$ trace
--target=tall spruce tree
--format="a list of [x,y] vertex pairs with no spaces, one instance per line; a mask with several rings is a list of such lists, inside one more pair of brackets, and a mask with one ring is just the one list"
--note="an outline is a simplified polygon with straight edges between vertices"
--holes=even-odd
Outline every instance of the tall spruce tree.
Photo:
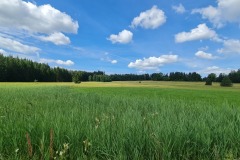
[[228,76],[225,76],[221,82],[220,85],[224,87],[229,87],[233,86],[232,82]]

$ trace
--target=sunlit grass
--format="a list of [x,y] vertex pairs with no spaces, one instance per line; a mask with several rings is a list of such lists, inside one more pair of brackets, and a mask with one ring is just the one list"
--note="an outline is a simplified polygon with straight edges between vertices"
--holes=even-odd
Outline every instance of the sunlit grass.
[[1,88],[2,87],[12,87],[17,86],[21,87],[38,86],[61,86],[80,87],[139,87],[158,88],[172,88],[179,89],[177,88],[186,89],[201,89],[205,90],[207,89],[211,90],[215,89],[230,90],[234,91],[235,90],[239,90],[240,88],[240,84],[234,84],[233,87],[220,87],[220,84],[216,82],[211,86],[206,86],[205,84],[204,86],[205,82],[182,82],[162,81],[115,81],[113,82],[83,82],[79,84],[75,84],[72,82],[58,82],[60,83],[53,82],[49,82],[23,83],[16,82],[0,83]]
[[[239,141],[240,135],[240,112],[239,85],[235,85],[231,88],[222,88],[216,83],[210,87],[200,83],[168,82],[158,82],[144,81],[142,82],[116,82],[108,83],[82,82],[81,84],[67,83],[0,83],[0,159],[48,159],[52,156],[58,159],[137,159],[220,159],[229,158],[236,159],[240,157],[240,145]],[[32,151],[32,156],[29,151],[28,139],[31,141]],[[53,138],[51,139],[51,129]],[[26,138],[26,133],[30,137]]]

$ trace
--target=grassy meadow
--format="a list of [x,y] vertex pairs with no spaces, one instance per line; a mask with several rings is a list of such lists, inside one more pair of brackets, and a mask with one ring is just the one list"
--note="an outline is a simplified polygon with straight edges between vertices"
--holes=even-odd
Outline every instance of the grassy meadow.
[[220,87],[218,83],[214,83],[213,86],[205,86],[203,82],[196,83],[186,82],[160,82],[142,81],[141,83],[137,82],[111,82],[107,83],[87,82],[82,82],[81,84],[67,83],[0,83],[0,160],[24,159],[99,159],[104,160],[108,159],[127,160],[163,159],[167,160],[190,159],[240,159],[240,85],[235,83],[233,87]]

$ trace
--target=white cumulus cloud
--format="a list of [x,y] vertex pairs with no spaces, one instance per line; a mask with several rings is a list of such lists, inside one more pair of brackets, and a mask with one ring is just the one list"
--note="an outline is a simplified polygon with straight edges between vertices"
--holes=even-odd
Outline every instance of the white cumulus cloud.
[[63,34],[59,32],[58,33],[54,33],[48,36],[42,36],[38,37],[43,41],[46,41],[51,42],[57,45],[65,45],[70,44],[70,39]]
[[218,50],[219,53],[230,54],[240,54],[240,40],[232,39],[228,39],[230,40],[224,40],[223,45],[224,47],[223,48]]
[[24,37],[31,37],[39,39],[43,41],[47,41],[52,42],[57,45],[69,44],[71,40],[62,33],[72,33],[77,34],[79,26],[77,21],[75,21],[67,14],[56,9],[49,4],[39,5],[39,6],[31,2],[27,2],[23,0],[0,0],[0,27],[1,25],[0,31],[3,32],[7,31],[8,34],[17,37],[21,35]]
[[26,2],[22,0],[1,0],[0,3],[0,26],[3,27],[14,28],[22,30],[26,30],[35,33],[41,33],[50,34],[56,32],[77,33],[78,27],[78,22],[73,20],[69,15],[54,8],[50,5],[49,4],[38,6],[30,2]]
[[157,69],[161,66],[165,65],[166,64],[173,63],[178,61],[178,55],[163,55],[159,57],[151,57],[142,59],[138,59],[134,62],[130,62],[128,66],[130,68],[135,68],[141,70],[153,70]]
[[181,4],[177,5],[179,6],[172,6],[172,9],[175,10],[176,13],[182,14],[186,12],[186,11],[185,7]]
[[70,60],[65,61],[61,60],[56,60],[56,63],[60,65],[64,65],[69,66],[74,65],[74,62]]
[[207,53],[203,51],[199,51],[195,53],[195,57],[196,56],[203,59],[209,59],[210,60],[218,58],[217,56],[213,56],[211,53]]
[[59,65],[63,65],[70,66],[74,65],[74,62],[70,60],[65,61],[61,60],[47,59],[41,58],[39,62],[42,63],[54,63]]
[[113,64],[115,64],[119,61],[115,60],[112,60],[111,63]]
[[239,7],[240,5],[240,1],[238,0],[217,0],[217,7],[209,6],[204,8],[196,9],[193,10],[192,13],[199,13],[201,14],[203,19],[208,19],[215,27],[220,28],[224,26],[227,22],[234,23],[240,23],[240,11]]
[[158,9],[158,7],[154,5],[150,10],[146,10],[145,12],[141,12],[139,16],[134,18],[131,24],[131,27],[134,28],[139,26],[146,29],[155,29],[157,28],[166,22],[166,18],[165,14],[162,10]]
[[224,73],[227,74],[231,72],[231,71],[235,69],[227,68],[221,68],[217,66],[210,66],[212,67],[208,67],[198,71],[198,73],[205,74],[215,73],[216,74]]
[[124,30],[118,33],[120,34],[117,35],[114,34],[110,35],[110,37],[106,39],[109,40],[114,44],[115,43],[119,43],[126,44],[131,42],[133,37],[133,33],[127,30]]
[[3,49],[15,52],[22,53],[38,53],[36,52],[40,51],[40,49],[36,47],[31,46],[24,44],[21,43],[15,40],[13,40],[9,38],[1,37],[0,35],[0,48],[4,48]]
[[178,43],[182,43],[188,41],[200,40],[207,39],[217,39],[218,36],[217,35],[215,31],[207,27],[206,24],[200,24],[197,26],[198,27],[193,29],[189,32],[182,32],[175,35],[175,41]]
[[10,54],[4,50],[0,48],[0,54],[5,55],[3,56],[8,56]]

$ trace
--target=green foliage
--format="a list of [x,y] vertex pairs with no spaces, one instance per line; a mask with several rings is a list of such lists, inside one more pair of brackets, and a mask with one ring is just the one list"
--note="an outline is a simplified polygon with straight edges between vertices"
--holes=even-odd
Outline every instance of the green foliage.
[[232,82],[228,76],[225,76],[221,82],[220,85],[224,87],[232,87],[233,86]]
[[215,82],[217,77],[215,73],[210,73],[207,78],[211,80],[213,82]]
[[40,84],[36,85],[34,84],[23,86],[18,83],[15,87],[11,84],[0,85],[0,127],[0,147],[1,159],[7,160],[16,159],[28,159],[26,133],[28,133],[33,147],[33,159],[50,159],[50,131],[53,130],[53,156],[59,159],[223,159],[228,158],[235,159],[239,159],[240,147],[239,139],[240,121],[239,116],[240,112],[239,103],[239,91],[232,92],[225,89],[219,88],[214,90],[161,88],[123,88],[84,88],[50,85]]
[[240,83],[240,69],[236,70],[238,71],[231,71],[228,76],[233,83]]
[[53,72],[55,76],[55,81],[58,82],[71,82],[72,78],[72,76],[70,72],[66,69],[58,67],[54,68],[53,67]]
[[139,75],[133,74],[112,74],[111,76],[110,74],[110,79],[113,81],[132,81],[147,80],[151,80],[151,78],[149,74],[143,74]]
[[76,84],[80,84],[82,82],[78,80],[78,81],[73,82]]
[[6,65],[3,55],[0,54],[0,82],[5,82],[7,78],[7,74]]
[[202,81],[201,75],[199,75],[199,74],[195,72],[190,73],[186,74],[188,73],[178,72],[171,72],[169,75],[169,80],[172,81],[194,81],[192,82]]
[[71,82],[71,73],[67,70],[62,68],[56,67],[58,68],[50,68],[50,66],[46,64],[43,64],[31,61],[31,60],[15,58],[10,56],[8,57],[4,57],[4,56],[0,54],[0,81],[5,82],[32,82],[36,79],[41,82]]
[[72,77],[72,81],[75,83],[79,83],[81,78],[81,73],[79,72],[73,72]]
[[207,77],[205,85],[212,85],[212,79],[208,78]]
[[111,76],[105,75],[106,74],[100,75],[94,74],[93,76],[89,76],[89,81],[92,80],[90,81],[104,82],[111,82],[112,81],[110,77]]
[[[52,68],[47,64],[38,63],[30,60],[25,59],[15,58],[11,56],[6,57],[0,54],[0,82],[33,82],[36,78],[40,82],[69,82],[73,81],[77,82],[92,81],[102,82],[121,81],[143,81],[147,80],[160,81],[187,81],[196,82],[206,80],[201,78],[201,75],[195,72],[186,73],[182,72],[171,72],[170,74],[156,73],[150,74],[152,75],[146,74],[117,74],[107,75],[102,71],[87,72],[83,71],[73,71],[58,67]],[[240,69],[236,71],[232,71],[228,76],[233,83],[240,83]],[[215,73],[212,73],[207,76],[213,82],[218,81],[216,82],[221,82],[225,75],[221,73],[217,78]]]
[[100,75],[100,81],[103,82],[111,82],[111,80],[110,76],[106,75]]
[[89,75],[88,80],[89,81],[93,81],[92,75]]
[[160,81],[164,80],[164,74],[162,73],[153,73],[151,76],[153,81]]
[[216,79],[217,82],[221,82],[225,76],[228,76],[223,73],[220,73],[218,77]]

